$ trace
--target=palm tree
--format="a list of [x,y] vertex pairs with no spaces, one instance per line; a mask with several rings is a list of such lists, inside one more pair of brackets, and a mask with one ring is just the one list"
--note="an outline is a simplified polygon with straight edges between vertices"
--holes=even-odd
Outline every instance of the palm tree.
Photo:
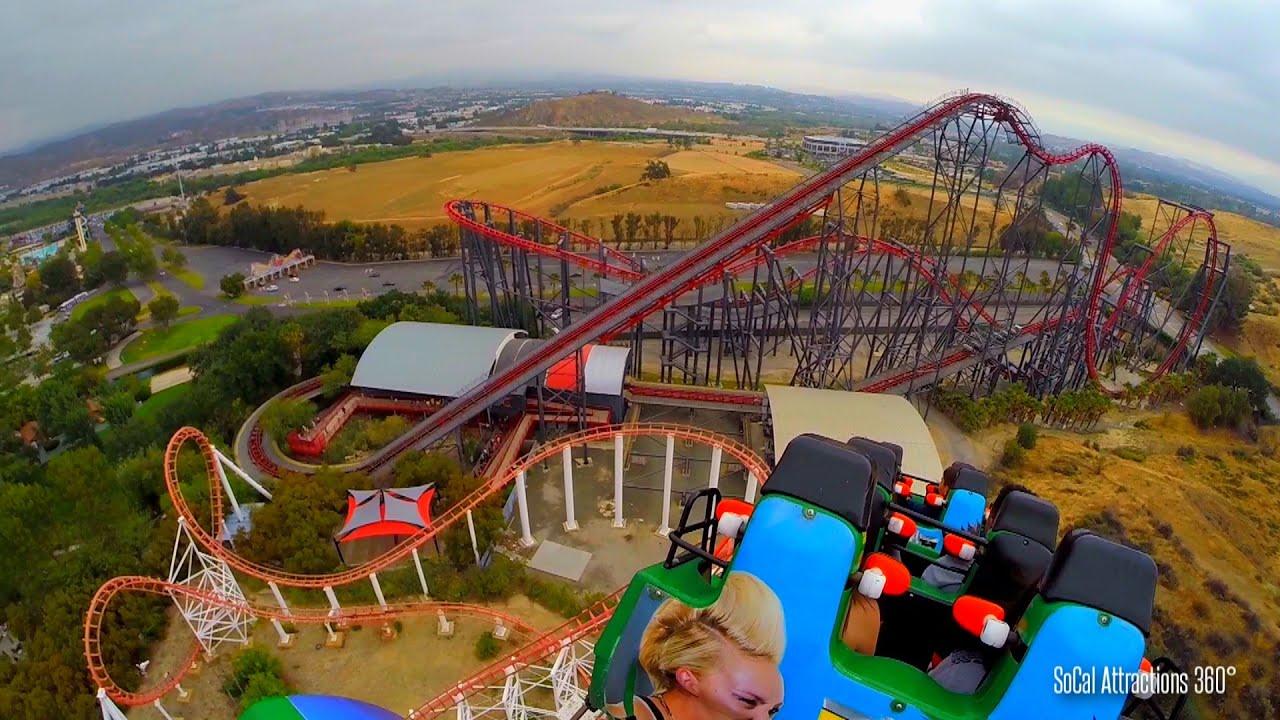
[[455,295],[461,295],[461,291],[460,287],[464,279],[460,273],[456,272],[450,276],[449,281],[455,286]]
[[302,358],[301,358],[305,337],[304,331],[298,324],[290,322],[281,329],[281,339],[289,351],[294,361],[295,371],[295,376],[300,378],[302,375]]

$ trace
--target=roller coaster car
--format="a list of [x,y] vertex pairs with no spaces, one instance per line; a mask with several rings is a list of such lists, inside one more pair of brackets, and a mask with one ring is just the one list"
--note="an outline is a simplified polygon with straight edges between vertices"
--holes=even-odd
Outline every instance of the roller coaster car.
[[[637,697],[651,695],[653,684],[639,663],[640,645],[649,622],[663,602],[678,601],[698,609],[715,603],[727,577],[748,572],[773,591],[781,605],[786,638],[780,668],[785,695],[777,717],[787,720],[883,718],[949,720],[1008,719],[1097,720],[1118,718],[1135,704],[1128,682],[1152,667],[1143,657],[1152,616],[1156,579],[1156,564],[1145,554],[1086,531],[1072,531],[1057,544],[1058,509],[1030,493],[1010,492],[992,515],[989,531],[975,533],[948,526],[893,500],[898,461],[892,447],[857,438],[846,443],[807,434],[791,442],[743,524],[739,500],[729,522],[717,522],[719,490],[706,490],[686,503],[666,560],[637,573],[598,642],[587,707],[633,716]],[[957,588],[947,592],[922,579],[932,560],[904,534],[906,521],[941,531],[945,549],[969,556]],[[874,656],[854,652],[841,640],[844,621],[855,592],[878,600],[884,624]],[[938,657],[959,648],[983,657],[986,675],[971,694],[951,692],[927,673]],[[956,467],[949,479],[950,493],[984,491],[971,468]],[[739,536],[731,559],[716,554],[718,525]],[[1092,678],[1090,688],[1067,679]]]

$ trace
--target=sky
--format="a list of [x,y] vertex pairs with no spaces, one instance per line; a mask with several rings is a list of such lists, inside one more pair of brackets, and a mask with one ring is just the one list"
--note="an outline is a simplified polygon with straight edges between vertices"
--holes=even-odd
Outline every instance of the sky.
[[483,78],[533,79],[552,73],[603,73],[654,78],[752,83],[809,93],[883,95],[920,103],[960,88],[1005,94],[1027,107],[1042,131],[1179,156],[1226,172],[1280,195],[1280,1],[1074,0],[1067,2],[984,0],[804,0],[676,2],[672,0],[362,0],[182,0],[13,0],[0,6],[0,153],[88,126],[265,91],[389,85],[405,78],[424,77],[461,84]]

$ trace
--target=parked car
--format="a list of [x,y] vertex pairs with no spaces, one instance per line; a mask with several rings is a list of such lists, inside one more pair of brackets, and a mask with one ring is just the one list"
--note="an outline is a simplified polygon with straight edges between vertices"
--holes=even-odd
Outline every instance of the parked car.
[[278,285],[272,284],[265,287],[265,291],[269,293],[273,293],[278,292],[279,288]]
[[295,275],[289,277],[289,282],[295,283],[300,282],[300,277]]

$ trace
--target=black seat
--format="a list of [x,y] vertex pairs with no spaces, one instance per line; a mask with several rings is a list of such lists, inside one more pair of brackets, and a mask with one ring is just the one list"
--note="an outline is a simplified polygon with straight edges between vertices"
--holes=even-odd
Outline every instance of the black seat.
[[985,549],[975,569],[966,593],[992,601],[1004,608],[1009,622],[1014,624],[1026,608],[1053,558],[1059,523],[1058,509],[1051,503],[1028,492],[1015,491],[1008,494],[993,518]]
[[952,463],[943,473],[942,485],[949,490],[961,489],[970,491],[985,497],[989,489],[990,483],[990,478],[987,474],[970,464],[958,461]]
[[881,487],[891,493],[901,474],[901,462],[903,451],[902,447],[893,443],[878,441],[859,436],[850,438],[847,444],[862,453],[871,461],[876,482]]
[[989,533],[1012,532],[1028,537],[1052,551],[1056,549],[1060,516],[1058,509],[1054,504],[1027,491],[1015,490],[1006,495],[991,517]]
[[1082,529],[1077,529],[1067,534],[1060,544],[1040,585],[1040,594],[1047,602],[1063,601],[1088,606],[1130,622],[1146,636],[1150,629],[1157,579],[1157,568],[1151,557],[1144,553]]
[[864,454],[844,443],[813,434],[803,434],[793,439],[787,446],[776,467],[761,490],[762,497],[774,494],[786,495],[825,509],[846,519],[857,529],[865,532],[873,523],[872,498],[876,494],[871,461]]

